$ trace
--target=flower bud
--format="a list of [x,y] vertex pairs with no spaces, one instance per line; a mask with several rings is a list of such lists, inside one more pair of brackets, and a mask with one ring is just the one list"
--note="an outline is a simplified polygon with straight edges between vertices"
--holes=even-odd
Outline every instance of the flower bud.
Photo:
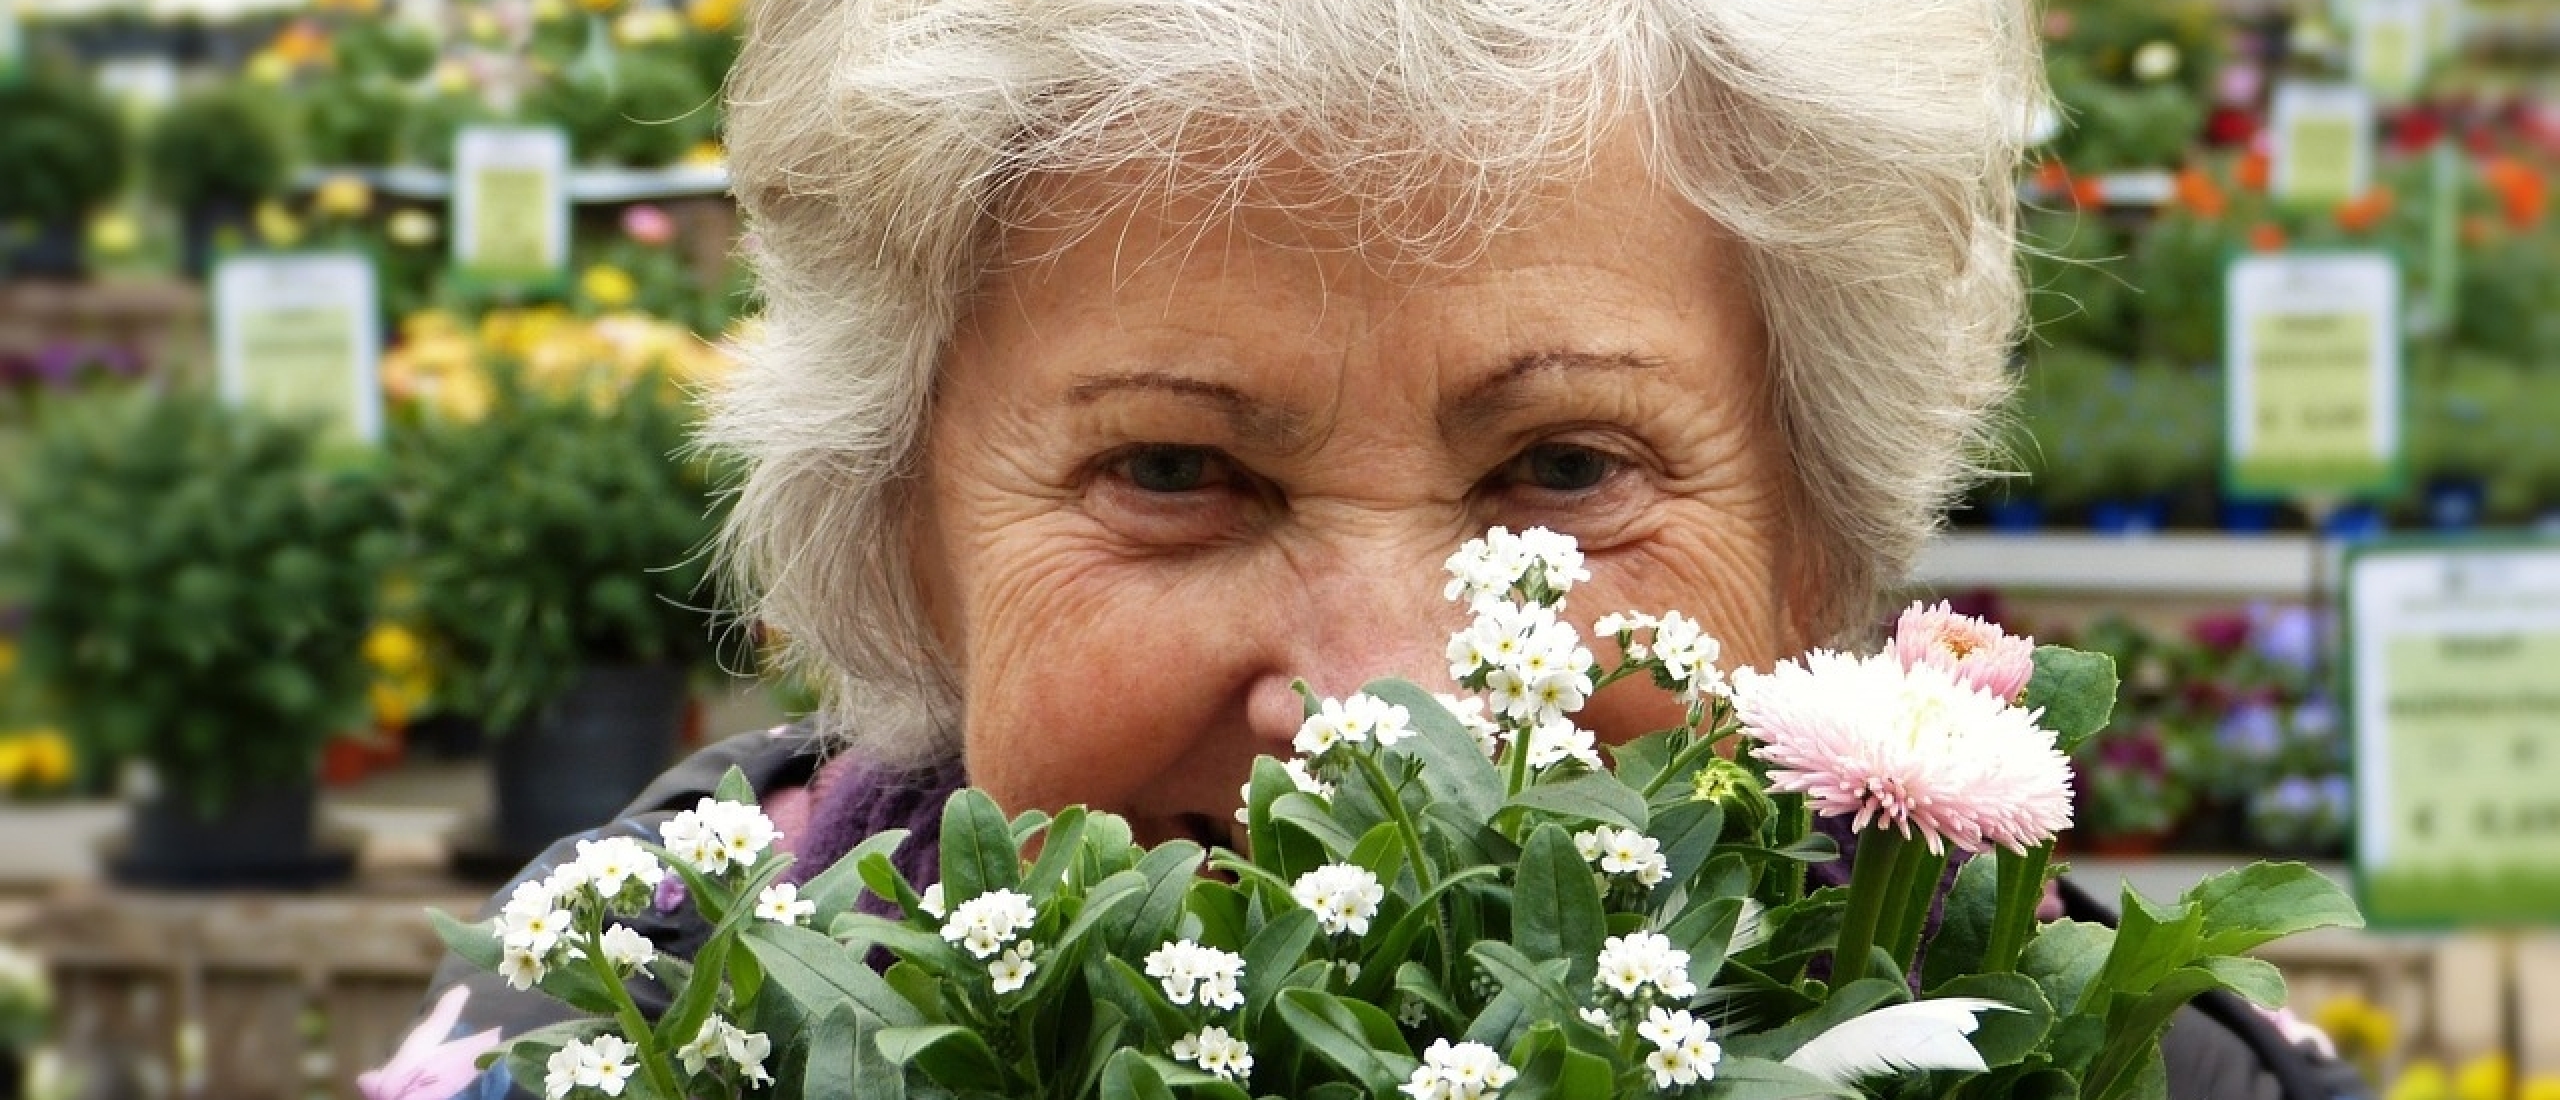
[[1716,756],[1700,769],[1693,778],[1693,800],[1718,802],[1724,809],[1727,833],[1756,831],[1775,815],[1775,807],[1759,780],[1746,768],[1731,760]]

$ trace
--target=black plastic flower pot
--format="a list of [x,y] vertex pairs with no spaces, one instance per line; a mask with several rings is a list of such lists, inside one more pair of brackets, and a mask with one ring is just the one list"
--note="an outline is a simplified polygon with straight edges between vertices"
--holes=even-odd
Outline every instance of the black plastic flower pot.
[[224,249],[243,245],[248,241],[251,225],[250,207],[245,202],[215,201],[200,204],[185,211],[182,218],[181,263],[184,274],[196,279],[206,278],[218,253]]
[[343,879],[353,870],[352,853],[316,844],[316,779],[238,793],[224,805],[209,811],[182,787],[164,790],[133,805],[124,847],[109,860],[114,879],[130,885],[177,889],[308,888]]
[[592,666],[531,720],[492,738],[491,755],[495,809],[491,854],[519,864],[534,857],[558,839],[610,822],[671,763],[684,725],[688,674],[680,665]]
[[81,226],[75,219],[36,225],[12,242],[5,261],[0,261],[0,268],[12,277],[35,279],[79,279],[87,274]]

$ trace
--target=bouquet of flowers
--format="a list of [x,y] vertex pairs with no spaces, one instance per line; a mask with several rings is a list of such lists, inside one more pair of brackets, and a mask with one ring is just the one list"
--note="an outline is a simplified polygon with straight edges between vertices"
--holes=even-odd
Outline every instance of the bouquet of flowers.
[[[974,789],[947,802],[936,883],[910,883],[889,859],[905,835],[878,835],[802,886],[778,881],[788,861],[741,775],[665,826],[657,844],[611,838],[515,893],[490,923],[438,922],[457,952],[591,1016],[519,1037],[492,1055],[553,1100],[774,1095],[816,1097],[1384,1098],[2013,1096],[2111,1098],[2162,1095],[2158,1035],[2185,1000],[2220,987],[2272,1006],[2285,996],[2275,968],[2239,954],[2284,934],[2361,921],[2338,888],[2302,865],[2257,865],[2212,878],[2168,905],[2127,893],[2122,927],[2037,919],[2055,834],[2070,823],[2068,749],[2106,723],[2116,683],[2108,660],[2014,638],[1981,621],[1915,606],[1884,653],[1816,652],[1765,672],[1720,670],[1718,643],[1680,613],[1603,615],[1593,628],[1617,653],[1601,662],[1564,615],[1568,591],[1588,575],[1571,539],[1497,529],[1453,556],[1448,593],[1474,613],[1446,650],[1460,698],[1387,679],[1342,700],[1309,697],[1293,760],[1257,760],[1240,815],[1248,852],[1210,851],[1183,839],[1144,849],[1121,818],[1080,808],[1008,816]],[[1686,702],[1681,725],[1604,751],[1572,717],[1594,692],[1633,678]],[[710,930],[691,959],[671,958],[615,919],[680,892]],[[1853,837],[1846,884],[1814,888],[1813,867],[1845,857],[1816,818],[1839,818]],[[645,1019],[627,989],[646,981],[672,994],[659,1019]],[[1949,860],[1974,852],[1943,890]]]

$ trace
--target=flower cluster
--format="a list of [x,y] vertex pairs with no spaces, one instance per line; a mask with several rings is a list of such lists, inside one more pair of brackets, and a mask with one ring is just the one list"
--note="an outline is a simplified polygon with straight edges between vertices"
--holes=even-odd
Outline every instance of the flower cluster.
[[1412,735],[1409,713],[1406,708],[1363,693],[1356,693],[1344,699],[1323,701],[1317,712],[1304,720],[1295,738],[1294,748],[1306,758],[1321,758],[1340,744],[1365,745],[1374,740],[1380,746],[1391,746]]
[[1316,916],[1320,926],[1327,934],[1366,935],[1371,921],[1384,897],[1384,889],[1376,875],[1367,869],[1351,864],[1334,863],[1306,872],[1293,885],[1293,897]]
[[1435,693],[1434,697],[1474,739],[1480,749],[1489,757],[1498,757],[1503,741],[1501,726],[1486,716],[1484,699],[1477,696],[1462,697],[1445,693]]
[[635,1049],[629,1041],[616,1034],[604,1034],[589,1040],[572,1040],[550,1056],[547,1062],[544,1089],[546,1100],[563,1100],[573,1089],[584,1088],[599,1090],[610,1096],[620,1096],[635,1070],[631,1057]]
[[1638,1035],[1655,1045],[1644,1062],[1652,1073],[1656,1090],[1668,1090],[1712,1079],[1721,1056],[1721,1047],[1712,1040],[1712,1029],[1707,1021],[1695,1018],[1686,1010],[1667,1010],[1658,1006],[1651,1009],[1646,1020],[1637,1026]]
[[[1703,625],[1674,610],[1657,617],[1636,611],[1607,614],[1593,624],[1594,633],[1615,639],[1628,660],[1649,662],[1656,673],[1658,685],[1691,702],[1726,691],[1723,676],[1717,664],[1721,656],[1721,642],[1704,632]],[[1648,635],[1643,641],[1636,638],[1639,633]]]
[[765,1034],[745,1031],[717,1014],[706,1019],[694,1040],[677,1049],[676,1056],[687,1074],[700,1075],[711,1062],[725,1060],[737,1067],[743,1080],[756,1085],[770,1085],[773,1079],[762,1064],[771,1051],[771,1042]]
[[1168,943],[1156,949],[1144,960],[1145,975],[1158,980],[1168,999],[1175,1005],[1191,1005],[1195,999],[1203,1005],[1229,1011],[1241,1007],[1244,998],[1240,988],[1245,962],[1239,955],[1185,939]]
[[1471,626],[1452,635],[1444,651],[1451,677],[1469,688],[1487,692],[1494,710],[1517,724],[1538,725],[1579,710],[1595,689],[1594,659],[1574,627],[1560,619],[1554,607],[1489,600],[1477,603]]
[[1426,1050],[1421,1064],[1399,1090],[1415,1100],[1490,1100],[1518,1076],[1518,1070],[1506,1063],[1490,1046],[1475,1042],[1450,1043],[1446,1038],[1438,1039]]
[[[503,905],[497,922],[502,947],[499,973],[514,988],[525,991],[540,982],[553,966],[587,956],[575,939],[578,914],[629,913],[643,907],[667,874],[661,862],[636,840],[626,837],[579,841],[577,858],[556,867],[547,877],[520,882]],[[627,972],[650,962],[656,953],[646,938],[618,923],[602,931],[600,946],[609,961]]]
[[1516,588],[1541,596],[1552,595],[1557,600],[1575,584],[1591,578],[1574,538],[1536,527],[1515,535],[1506,528],[1494,527],[1482,538],[1469,540],[1444,563],[1451,578],[1443,591],[1446,599],[1471,605],[1486,601],[1501,601]]
[[1575,844],[1583,860],[1595,864],[1603,874],[1625,876],[1640,886],[1650,888],[1669,878],[1669,865],[1661,850],[1660,841],[1634,829],[1620,829],[1604,826],[1574,835]]
[[1253,1067],[1253,1059],[1245,1042],[1233,1036],[1223,1027],[1209,1026],[1175,1041],[1171,1048],[1171,1056],[1178,1061],[1191,1062],[1204,1071],[1229,1080],[1240,1080],[1249,1076]]
[[[1030,896],[1008,889],[998,889],[960,903],[950,912],[941,929],[941,936],[981,960],[995,959],[988,964],[995,994],[1005,994],[1021,989],[1037,967],[1033,960],[1038,945],[1026,939],[1016,940],[1038,920],[1037,910]],[[927,899],[927,910],[940,916],[941,894],[938,883]]]
[[1597,961],[1596,988],[1632,1002],[1650,994],[1683,1002],[1698,992],[1689,975],[1689,954],[1675,947],[1667,937],[1656,932],[1638,931],[1606,939]]
[[1932,608],[1915,602],[1901,614],[1889,650],[1905,667],[1929,665],[1947,673],[1960,684],[2012,703],[2018,700],[2034,671],[2034,639],[2010,635],[1988,620],[1955,613],[1944,600]]
[[695,809],[678,813],[661,828],[661,839],[668,852],[704,873],[717,875],[753,865],[780,837],[770,819],[754,805],[704,798]]

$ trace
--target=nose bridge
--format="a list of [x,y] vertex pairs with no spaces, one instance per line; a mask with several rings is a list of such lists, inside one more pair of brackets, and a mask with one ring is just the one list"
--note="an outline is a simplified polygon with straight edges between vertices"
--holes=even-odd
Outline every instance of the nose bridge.
[[1375,679],[1397,676],[1440,691],[1448,688],[1443,652],[1449,631],[1457,624],[1452,606],[1443,600],[1442,562],[1448,550],[1412,533],[1373,532],[1341,539],[1305,579],[1310,643],[1299,649],[1305,666],[1295,672],[1323,695],[1342,696]]

